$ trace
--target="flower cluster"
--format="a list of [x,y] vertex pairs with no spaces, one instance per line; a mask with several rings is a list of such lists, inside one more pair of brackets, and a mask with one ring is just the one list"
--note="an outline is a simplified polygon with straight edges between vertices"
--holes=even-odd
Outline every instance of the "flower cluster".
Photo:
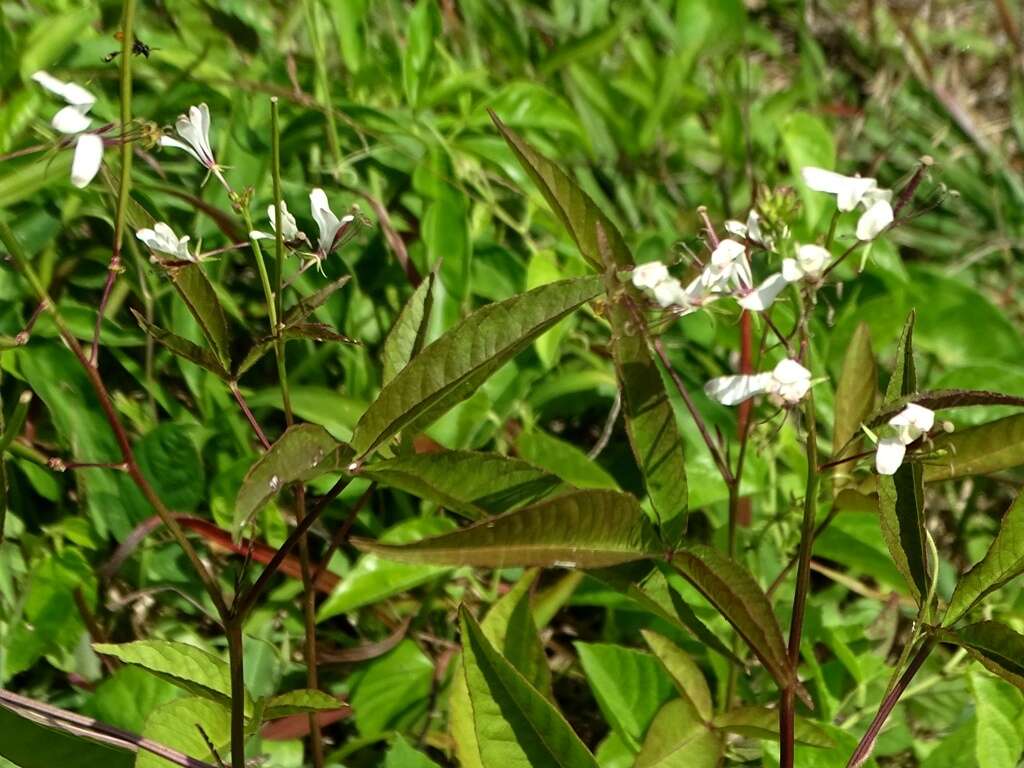
[[97,100],[93,94],[81,86],[74,83],[61,81],[45,71],[39,70],[32,75],[32,79],[47,90],[61,97],[68,104],[54,115],[51,122],[52,127],[59,132],[68,136],[77,136],[71,171],[71,181],[77,188],[84,188],[97,174],[101,165],[104,147],[102,138],[98,134],[87,132],[93,120],[87,115]]
[[908,446],[929,432],[934,425],[935,413],[926,407],[911,403],[888,421],[889,433],[878,440],[875,461],[876,471],[882,475],[894,475],[902,464]]
[[725,405],[734,406],[759,394],[767,394],[783,405],[794,405],[800,402],[807,394],[812,384],[810,371],[794,359],[784,359],[777,364],[772,371],[746,375],[741,374],[718,377],[707,382],[704,388],[709,397]]
[[894,221],[894,212],[891,205],[892,191],[878,187],[877,181],[873,178],[855,176],[850,177],[816,167],[804,167],[802,171],[803,180],[811,190],[832,194],[836,196],[838,212],[851,212],[859,205],[865,209],[856,226],[856,236],[859,241],[872,241]]
[[186,114],[179,115],[174,126],[181,140],[165,135],[161,136],[159,142],[160,146],[178,148],[187,152],[219,180],[224,187],[230,191],[230,187],[222,173],[222,168],[215,159],[209,138],[210,126],[210,113],[207,105],[203,103],[197,106],[191,106]]

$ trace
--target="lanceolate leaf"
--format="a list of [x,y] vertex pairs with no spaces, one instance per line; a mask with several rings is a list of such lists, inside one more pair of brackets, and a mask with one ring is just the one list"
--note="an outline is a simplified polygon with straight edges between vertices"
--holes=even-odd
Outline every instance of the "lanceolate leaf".
[[[556,216],[574,238],[582,255],[601,273],[612,266],[622,269],[631,267],[632,259],[627,245],[616,227],[583,190],[556,165],[531,146],[521,137],[502,123],[498,116],[490,113],[495,125],[513,151],[520,163],[538,187]],[[607,242],[607,248],[600,247],[597,240],[598,224],[604,232]],[[611,263],[607,264],[602,251],[607,251]]]
[[264,719],[274,719],[294,714],[333,710],[344,706],[343,702],[332,696],[322,691],[311,689],[300,689],[275,696],[267,700],[263,712]]
[[[230,671],[227,662],[197,647],[182,643],[162,640],[148,640],[117,644],[92,644],[97,653],[113,656],[124,663],[141,667],[154,674],[199,696],[223,703],[231,703]],[[247,709],[251,709],[251,704],[246,693]]]
[[978,661],[993,673],[1024,690],[1024,636],[1005,625],[995,621],[985,621],[953,630],[944,631],[942,637],[943,642],[951,642],[963,647]]
[[928,592],[928,575],[924,523],[922,469],[919,464],[904,463],[893,476],[878,476],[878,509],[883,537],[896,565],[906,580],[913,595],[919,600]]
[[349,281],[350,276],[346,275],[336,280],[331,282],[310,295],[301,299],[284,313],[282,324],[287,327],[300,323],[319,307],[325,303],[335,292]]
[[696,545],[675,553],[672,565],[705,596],[736,630],[780,686],[785,687],[793,680],[794,672],[789,662],[780,627],[767,597],[745,568],[718,551],[702,545]]
[[[777,740],[779,733],[779,710],[765,707],[748,706],[735,709],[716,715],[713,720],[714,726],[722,730],[764,740]],[[795,725],[795,737],[798,742],[812,746],[828,749],[835,747],[835,742],[825,730],[803,718],[797,718]]]
[[308,424],[290,427],[279,439],[250,469],[243,481],[236,499],[234,521],[235,535],[249,519],[285,486],[292,482],[301,481],[307,482],[325,473],[343,471],[351,461],[352,451],[347,445],[336,440],[322,427]]
[[933,410],[980,405],[989,406],[1024,406],[1024,397],[980,390],[946,389],[919,392],[900,398],[890,403],[872,415],[867,421],[868,426],[875,426],[887,421],[902,410],[911,402]]
[[135,762],[135,754],[131,751],[47,727],[33,719],[22,716],[0,704],[0,756],[19,768],[53,768],[57,766],[74,766],[78,768],[132,768]]
[[904,397],[911,395],[917,391],[917,385],[916,370],[913,355],[913,333],[916,316],[916,312],[911,312],[906,321],[897,349],[895,366],[887,387],[885,395],[885,404],[887,405]]
[[383,366],[383,385],[389,383],[421,349],[424,343],[429,322],[433,298],[433,286],[436,274],[432,272],[420,284],[409,298],[396,320],[383,345],[381,355]]
[[927,459],[924,468],[924,482],[933,482],[973,475],[990,474],[1019,466],[1024,464],[1024,414],[1018,414],[961,431],[938,436],[933,443],[936,455]]
[[597,762],[551,702],[529,684],[515,668],[494,649],[475,620],[463,608],[461,615],[463,663],[472,706],[482,765],[506,768],[531,768],[535,766],[550,766],[554,768],[597,768]]
[[689,703],[683,699],[674,699],[665,704],[656,716],[647,733],[641,750],[637,756],[634,768],[717,768],[720,763],[724,746],[719,736],[697,717]]
[[363,467],[362,474],[385,486],[396,488],[436,503],[475,520],[533,502],[549,493],[563,483],[560,479],[523,461],[495,454],[465,451],[448,451],[437,453],[416,454],[373,463]]
[[354,538],[352,543],[362,550],[374,552],[385,558],[408,562],[500,568],[519,566],[550,566],[598,568],[655,556],[662,551],[661,544],[638,503],[631,496],[613,491],[585,490],[571,493],[493,518],[484,520],[452,533],[401,546]]
[[414,425],[425,426],[472,393],[487,378],[526,347],[538,336],[581,305],[601,293],[601,278],[592,277],[566,280],[542,286],[520,295],[481,308],[460,322],[409,362],[384,388],[356,425],[352,439],[352,447],[359,456],[365,456],[402,429]]
[[208,350],[195,344],[189,340],[161,328],[147,321],[144,316],[132,309],[132,313],[142,330],[177,356],[183,358],[208,370],[224,380],[228,379],[229,375],[217,356]]
[[[359,342],[343,334],[337,332],[325,324],[315,323],[299,323],[282,328],[281,336],[285,341],[307,339],[317,342],[337,342],[351,344],[359,344]],[[235,370],[235,378],[239,378],[259,361],[266,354],[273,348],[276,340],[272,335],[255,340],[246,354],[238,364]]]
[[188,264],[167,269],[172,282],[198,324],[217,358],[226,369],[230,367],[230,342],[227,324],[221,305],[215,291],[199,264]]
[[647,491],[658,516],[664,538],[669,545],[677,544],[685,530],[688,495],[684,445],[658,368],[650,354],[643,331],[623,303],[631,299],[624,294],[609,316],[614,329],[612,348],[621,394],[627,432],[634,457],[643,474]]
[[[862,322],[856,329],[845,354],[835,397],[835,413],[833,435],[833,460],[854,454],[858,451],[860,427],[868,418],[873,409],[877,391],[877,368],[872,348],[868,325]],[[836,465],[833,471],[836,491],[842,487],[852,471],[853,462]]]
[[713,714],[713,707],[711,693],[703,673],[690,656],[667,638],[650,630],[640,630],[648,645],[671,676],[681,696],[692,704],[695,712],[702,721],[709,722]]
[[943,620],[943,625],[948,626],[953,624],[988,594],[1004,585],[1024,571],[1024,495],[1020,495],[1003,517],[998,533],[983,559],[961,577],[955,589]]

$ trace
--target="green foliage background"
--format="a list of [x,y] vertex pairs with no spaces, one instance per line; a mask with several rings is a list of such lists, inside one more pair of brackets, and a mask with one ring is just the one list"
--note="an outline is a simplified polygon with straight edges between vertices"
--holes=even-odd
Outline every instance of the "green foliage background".
[[[1024,395],[1024,316],[1019,255],[1024,229],[1020,54],[994,4],[934,2],[919,12],[875,2],[516,0],[305,0],[293,3],[165,0],[140,3],[135,28],[152,55],[134,60],[134,114],[162,126],[199,101],[210,105],[215,151],[237,190],[252,186],[259,228],[270,197],[270,96],[280,99],[283,196],[308,233],[307,190],[323,185],[337,211],[358,204],[369,224],[325,266],[327,278],[352,277],[314,316],[362,344],[292,342],[289,365],[294,411],[344,441],[381,386],[379,358],[384,337],[412,290],[394,243],[420,275],[438,273],[427,336],[434,338],[473,309],[548,282],[588,273],[583,259],[492,125],[487,109],[563,165],[625,234],[638,263],[701,251],[699,205],[717,222],[744,217],[758,187],[794,187],[802,207],[792,226],[799,239],[828,227],[827,198],[805,190],[795,170],[809,164],[868,174],[898,190],[926,154],[935,160],[915,204],[921,214],[872,247],[864,262],[843,265],[844,289],[825,293],[814,331],[816,371],[836,382],[858,323],[865,322],[885,371],[908,311],[917,309],[916,346],[921,388],[966,387]],[[117,461],[117,446],[84,376],[44,313],[25,347],[13,343],[35,308],[24,282],[6,267],[0,271],[0,327],[5,413],[25,387],[35,393],[23,439],[11,444],[7,466],[10,512],[0,553],[0,685],[140,732],[150,711],[173,704],[177,690],[128,666],[110,674],[89,647],[85,613],[117,640],[162,636],[223,652],[197,581],[174,545],[155,533],[113,576],[99,571],[118,544],[154,511],[123,473],[101,469],[56,474],[46,466],[49,455],[89,462]],[[28,79],[39,68],[86,85],[100,97],[91,114],[116,121],[118,66],[102,59],[115,48],[120,2],[0,2],[0,215],[12,225],[79,338],[88,344],[109,258],[115,196],[100,178],[82,193],[67,182],[68,153],[49,151],[54,100]],[[521,575],[393,563],[344,547],[329,564],[341,583],[319,604],[320,643],[342,649],[379,641],[409,618],[406,638],[379,657],[323,666],[324,686],[350,703],[355,714],[328,727],[330,762],[349,766],[454,764],[448,729],[450,668],[460,602],[479,616]],[[100,370],[134,436],[143,470],[170,506],[232,530],[238,486],[257,455],[249,426],[218,379],[146,340],[127,308],[197,342],[202,335],[165,280],[133,238],[103,326]],[[514,454],[581,488],[644,489],[620,420],[593,460],[617,391],[606,326],[588,310],[562,321],[425,432],[439,446]],[[723,660],[597,580],[554,572],[540,576],[534,610],[552,669],[552,695],[601,766],[631,765],[648,726],[673,691],[671,680],[644,650],[641,628],[668,633],[697,659],[717,698],[726,690]],[[799,766],[842,766],[882,695],[907,622],[907,588],[888,555],[873,511],[843,514],[820,540],[805,642],[816,702],[840,750],[801,751]],[[877,744],[879,764],[1013,767],[1024,750],[1024,695],[958,655],[934,656]],[[752,519],[739,533],[739,558],[765,587],[782,568],[796,541],[805,461],[792,424],[757,427],[744,484]],[[138,143],[133,192],[146,210],[210,250],[245,238],[226,194],[187,157]],[[996,477],[959,480],[929,491],[929,514],[942,558],[938,589],[948,599],[958,573],[981,558],[1023,478],[1019,469]],[[246,627],[246,677],[254,696],[303,686],[302,623],[297,581],[281,578]],[[739,327],[722,315],[696,314],[677,322],[663,339],[711,427],[735,436],[737,415],[699,394],[704,380],[735,370]],[[378,490],[357,516],[356,534],[400,544],[455,527],[436,505],[395,490]],[[235,250],[206,265],[235,335],[236,354],[266,330],[262,292],[248,252]],[[687,448],[691,537],[723,547],[726,492],[692,423],[675,402]],[[242,391],[269,434],[284,430],[275,366],[268,356],[241,379]],[[314,530],[314,554],[324,547],[370,483],[353,482]],[[735,744],[731,759],[769,765],[778,760],[770,740]],[[273,504],[254,521],[258,537],[276,547],[288,531]],[[295,740],[261,742],[273,765],[300,765],[304,748]],[[993,613],[1020,628],[1024,601],[1012,585],[993,602]],[[744,701],[768,704],[774,695],[763,673],[739,681]],[[1004,407],[951,412],[958,429],[1009,414]],[[217,548],[206,552],[227,585],[243,563]],[[820,420],[832,424],[834,388],[815,389]],[[311,269],[294,282],[304,295],[325,282]],[[700,616],[724,637],[727,624],[703,604]],[[784,615],[792,583],[783,582],[776,609]]]

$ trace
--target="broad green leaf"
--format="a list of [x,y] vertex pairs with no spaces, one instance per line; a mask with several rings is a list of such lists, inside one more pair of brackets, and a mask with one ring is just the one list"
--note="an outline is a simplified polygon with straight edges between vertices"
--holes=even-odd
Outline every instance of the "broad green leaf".
[[99,720],[135,733],[141,732],[148,714],[158,706],[180,696],[179,688],[137,666],[122,666],[101,682],[84,706],[81,712]]
[[410,729],[425,716],[431,696],[434,664],[412,640],[405,639],[385,655],[373,660],[348,679],[351,690],[349,699],[359,733],[368,738],[379,737],[392,731]]
[[865,422],[869,427],[881,424],[904,409],[908,404],[913,403],[934,410],[973,406],[1024,406],[1024,398],[1007,394],[982,390],[943,389],[923,391],[910,394],[891,402],[871,415]]
[[363,539],[353,539],[353,544],[363,550],[402,562],[462,565],[497,568],[520,566],[603,567],[655,556],[661,552],[660,543],[638,503],[630,496],[612,491],[586,490],[574,492],[490,519],[486,519],[455,532],[404,546],[394,546]]
[[895,564],[904,577],[914,597],[919,600],[927,594],[929,581],[927,564],[925,524],[924,520],[922,470],[918,463],[903,463],[893,476],[878,476],[878,501],[879,521],[884,539]]
[[289,484],[298,481],[307,482],[326,473],[343,471],[352,460],[352,451],[347,445],[336,440],[322,427],[311,424],[301,424],[289,428],[273,445],[270,449],[255,462],[246,475],[239,489],[236,499],[233,527],[235,535],[248,523],[254,513],[258,511],[283,488]]
[[995,473],[1024,464],[1024,414],[1019,414],[953,433],[940,435],[932,441],[937,456],[928,458],[924,467],[924,482],[934,482],[961,477]]
[[698,589],[736,630],[780,686],[784,688],[793,680],[794,672],[790,664],[778,621],[765,594],[745,568],[718,551],[702,545],[695,545],[675,553],[671,563],[692,585]]
[[218,360],[225,369],[230,369],[230,340],[227,323],[222,307],[213,287],[198,263],[168,269],[168,273],[174,286],[198,324]]
[[350,276],[346,275],[338,279],[330,282],[312,294],[302,298],[286,311],[282,319],[282,324],[286,327],[294,326],[302,322],[311,314],[322,305],[339,289],[349,281]]
[[[632,257],[622,235],[608,217],[602,212],[588,195],[554,163],[536,150],[492,113],[491,118],[524,169],[538,187],[556,216],[574,239],[581,253],[602,274],[608,266],[612,266],[624,269],[632,267]],[[607,248],[598,245],[598,225],[607,240]],[[610,264],[606,264],[603,251],[608,251]]]
[[653,655],[638,650],[617,645],[576,642],[575,646],[588,681],[604,717],[615,731],[634,752],[638,752],[644,735],[660,708],[673,695],[673,686],[663,667]]
[[983,559],[963,575],[957,584],[942,622],[944,626],[951,626],[988,594],[1024,572],[1024,495],[1020,495],[1004,515],[998,532]]
[[77,768],[132,768],[135,762],[135,756],[133,752],[59,730],[45,726],[36,720],[22,716],[0,704],[0,757],[10,761],[19,768],[53,768],[57,766],[73,766]]
[[263,713],[264,719],[273,719],[283,717],[288,715],[338,709],[344,704],[333,696],[322,691],[311,689],[301,689],[274,696],[265,702]]
[[907,319],[897,346],[895,366],[887,386],[885,397],[885,406],[900,399],[913,394],[917,391],[916,369],[913,354],[913,335],[916,313],[912,311]]
[[[430,567],[393,561],[373,553],[364,555],[321,605],[317,615],[317,621],[324,621],[334,616],[376,603],[429,582],[449,569],[442,567]],[[451,531],[455,524],[443,517],[408,519],[387,530],[380,538],[380,542],[392,545],[400,545],[421,540],[425,536],[433,536]]]
[[690,656],[669,639],[650,630],[640,630],[648,645],[668,672],[681,696],[692,704],[698,717],[705,722],[710,721],[713,714],[712,696],[703,673]]
[[[230,703],[231,695],[230,670],[226,661],[192,645],[164,640],[146,640],[119,644],[94,643],[92,648],[98,653],[111,656],[126,664],[137,666],[198,696],[222,703]],[[251,702],[246,692],[246,710],[251,709]]]
[[1024,636],[1004,624],[989,620],[942,632],[942,640],[962,646],[978,661],[990,671],[1024,691]]
[[973,670],[968,676],[975,707],[976,723],[975,756],[977,768],[1017,768],[1024,753],[1024,694],[1001,680]]
[[535,766],[549,766],[561,768],[596,768],[597,762],[551,702],[529,684],[525,678],[493,648],[475,621],[463,607],[460,614],[463,650],[463,664],[473,710],[482,765],[509,768],[531,768]]
[[[202,698],[184,697],[160,706],[149,715],[142,736],[170,747],[191,757],[211,763],[217,762],[208,745],[207,738],[216,749],[219,756],[224,759],[230,759],[230,711],[227,705]],[[134,768],[169,768],[175,764],[148,752],[140,752]]]
[[[777,741],[779,736],[779,713],[777,709],[757,706],[745,706],[716,715],[713,720],[714,726],[724,731],[764,740]],[[804,718],[798,717],[795,723],[795,737],[798,742],[811,746],[830,749],[836,744],[827,731]]]
[[383,344],[381,355],[383,366],[382,381],[385,386],[418,354],[424,344],[432,307],[435,273],[431,271],[416,289],[403,307]]
[[[833,460],[856,454],[861,441],[858,437],[861,431],[860,427],[872,412],[877,394],[877,368],[872,348],[869,326],[862,322],[857,328],[847,348],[835,394],[835,413],[832,439],[833,445]],[[837,492],[850,478],[854,461],[837,465],[833,470],[834,486]]]
[[230,378],[228,373],[218,358],[210,351],[197,345],[185,338],[163,329],[149,322],[138,312],[132,309],[132,313],[142,330],[177,356],[195,364],[213,373],[222,379],[226,380]]
[[531,343],[539,335],[587,301],[601,293],[601,279],[594,277],[568,280],[540,287],[520,295],[478,309],[424,349],[386,385],[356,426],[352,439],[352,447],[360,457],[365,456],[398,432],[410,426],[425,426],[474,392],[482,382]]
[[193,512],[203,500],[205,491],[205,474],[202,460],[188,429],[176,423],[167,422],[147,433],[135,446],[135,453],[142,472],[153,486],[162,500],[172,509],[179,512]]
[[612,349],[618,378],[627,433],[634,457],[643,475],[646,488],[658,517],[663,538],[671,546],[677,544],[685,531],[688,496],[684,443],[678,429],[673,408],[668,398],[658,367],[649,351],[645,335],[623,302],[631,300],[624,296],[609,314],[613,328]]
[[722,741],[695,713],[690,703],[683,699],[673,699],[661,708],[647,732],[643,745],[634,764],[635,768],[717,768],[720,764],[724,749]]
[[[539,572],[532,570],[525,573],[507,594],[492,606],[481,624],[481,629],[488,642],[514,667],[518,670],[534,688],[548,699],[552,699],[550,672],[545,654],[530,607],[530,591]],[[466,768],[482,766],[480,748],[474,722],[472,704],[467,685],[464,665],[459,664],[456,670],[449,699],[450,730],[454,741],[460,765]]]
[[493,514],[497,514],[537,500],[561,485],[561,479],[523,461],[495,454],[465,451],[446,451],[438,453],[415,454],[372,463],[365,466],[361,473],[384,486],[395,488],[431,501],[474,520]]
[[619,486],[613,477],[601,466],[576,446],[536,428],[524,430],[516,440],[516,453],[528,462],[553,474],[574,486],[581,488],[600,488],[618,490]]
[[413,747],[399,734],[393,742],[384,760],[383,768],[439,768],[438,764]]

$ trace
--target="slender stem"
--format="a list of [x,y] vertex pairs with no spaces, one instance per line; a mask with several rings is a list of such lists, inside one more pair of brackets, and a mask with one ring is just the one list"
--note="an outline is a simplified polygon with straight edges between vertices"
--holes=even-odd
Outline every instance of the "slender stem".
[[[277,317],[274,300],[274,296],[261,247],[256,239],[250,236],[249,243],[255,259],[263,291],[268,313],[268,321],[271,335],[277,335]],[[251,233],[253,229],[253,223],[251,215],[247,208],[241,206],[241,212],[247,231]]]
[[244,617],[235,616],[227,622],[225,628],[228,644],[230,672],[231,707],[231,723],[230,727],[231,743],[231,768],[246,768],[245,747],[246,742],[245,731],[245,708],[244,655],[242,626],[244,622]]
[[311,44],[314,59],[318,93],[317,97],[325,116],[326,124],[326,136],[329,149],[336,172],[342,161],[342,157],[333,110],[330,97],[330,81],[326,64],[326,57],[322,40],[320,36],[314,0],[305,0],[304,5]]
[[930,637],[925,640],[899,680],[889,691],[882,702],[876,715],[847,763],[847,768],[858,768],[867,761],[884,724],[901,697],[936,645],[936,638]]
[[[132,142],[125,140],[120,143],[120,179],[114,225],[114,237],[111,257],[108,267],[106,282],[97,315],[89,360],[92,365],[96,365],[103,317],[117,276],[122,268],[121,254],[130,189],[132,160]],[[132,81],[131,74],[134,40],[133,30],[135,7],[135,0],[122,0],[122,47],[120,59],[120,115],[121,129],[125,130],[132,120]]]
[[930,168],[934,161],[931,157],[926,155],[922,157],[914,174],[905,186],[900,192],[897,200],[893,208],[894,219],[910,201],[913,197],[924,176],[925,172]]
[[235,399],[265,451],[271,449],[271,444],[257,421],[240,390],[236,382],[230,381],[229,387]]
[[280,137],[279,106],[277,97],[271,97],[272,178],[272,189],[275,207],[275,285],[276,317],[283,318],[283,294],[284,248],[282,224],[282,192],[280,162]]
[[91,364],[86,354],[70,329],[34,270],[27,256],[6,221],[0,221],[0,239],[6,247],[13,261],[41,302],[45,303],[65,343],[82,365],[118,444],[128,473],[161,518],[183,551],[202,583],[223,621],[230,614],[217,581],[201,560],[171,511],[160,498],[141,471],[137,462],[127,433],[118,416],[108,391],[96,367]]

